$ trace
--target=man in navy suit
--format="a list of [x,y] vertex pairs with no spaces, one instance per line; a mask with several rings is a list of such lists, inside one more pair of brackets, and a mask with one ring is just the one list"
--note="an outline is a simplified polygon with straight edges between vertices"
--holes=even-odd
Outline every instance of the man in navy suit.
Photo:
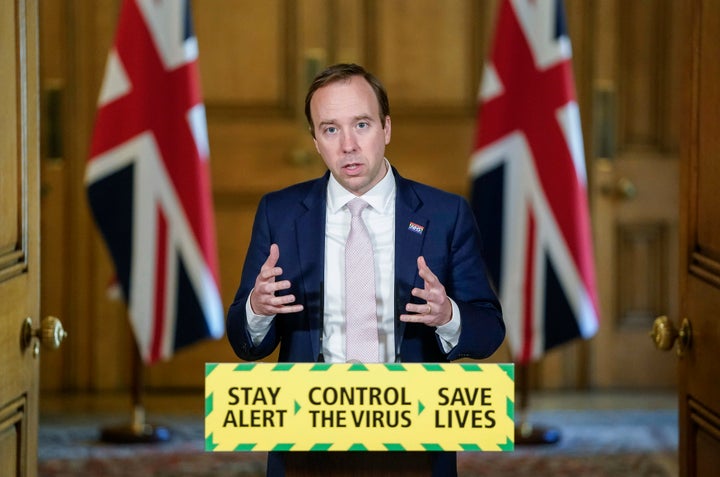
[[[445,362],[461,358],[486,359],[500,346],[506,333],[499,302],[488,278],[481,254],[481,240],[471,209],[462,197],[403,178],[384,156],[391,137],[389,102],[384,88],[374,76],[358,65],[342,64],[331,66],[316,77],[306,96],[305,111],[314,143],[329,170],[323,177],[265,195],[259,204],[238,292],[228,311],[227,335],[237,355],[244,360],[256,360],[270,355],[278,345],[280,362],[346,362],[344,311],[344,246],[351,218],[346,203],[359,196],[369,204],[362,216],[370,234],[374,252],[379,349],[378,362]],[[456,476],[455,453],[429,453],[433,476]],[[284,476],[284,455],[271,452],[268,463],[268,476]]]

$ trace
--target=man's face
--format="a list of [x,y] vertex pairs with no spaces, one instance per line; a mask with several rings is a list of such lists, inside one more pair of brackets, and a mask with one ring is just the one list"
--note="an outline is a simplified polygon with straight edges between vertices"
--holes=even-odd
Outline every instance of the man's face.
[[387,171],[384,159],[385,146],[389,144],[391,135],[390,117],[380,118],[378,102],[371,86],[361,76],[355,76],[346,81],[334,82],[317,90],[311,100],[310,108],[315,130],[315,145],[326,165],[336,179],[344,188],[358,196],[364,194],[382,179]]

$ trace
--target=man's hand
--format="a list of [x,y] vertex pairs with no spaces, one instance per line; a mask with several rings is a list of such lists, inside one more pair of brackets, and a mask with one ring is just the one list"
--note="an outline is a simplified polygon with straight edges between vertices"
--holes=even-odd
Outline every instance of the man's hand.
[[424,280],[424,288],[414,288],[411,293],[414,296],[426,301],[426,304],[418,304],[408,303],[405,311],[417,314],[404,314],[400,316],[400,321],[410,322],[423,323],[429,326],[437,327],[448,323],[452,317],[452,306],[446,294],[444,287],[426,264],[424,257],[420,256],[417,260],[418,268],[420,277]]
[[276,281],[276,278],[282,274],[282,269],[276,266],[280,255],[278,244],[272,244],[270,248],[270,253],[266,261],[262,266],[250,296],[250,305],[254,313],[266,316],[299,312],[303,310],[303,305],[299,304],[292,304],[295,300],[295,296],[291,294],[280,296],[274,295],[277,291],[289,289],[291,285],[289,280]]

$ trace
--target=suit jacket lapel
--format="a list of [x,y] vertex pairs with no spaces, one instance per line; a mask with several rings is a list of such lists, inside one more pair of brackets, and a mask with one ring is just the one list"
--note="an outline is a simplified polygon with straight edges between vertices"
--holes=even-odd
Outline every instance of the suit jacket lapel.
[[400,176],[397,171],[393,168],[396,179],[396,213],[395,246],[395,335],[396,353],[398,358],[406,323],[399,320],[399,315],[405,313],[405,305],[413,298],[411,294],[412,288],[421,286],[417,268],[417,259],[422,253],[422,249],[428,227],[429,218],[422,213],[423,202],[416,193],[411,183]]
[[298,247],[297,251],[299,260],[302,280],[301,288],[305,295],[305,311],[309,324],[309,330],[313,356],[317,357],[320,353],[320,341],[323,325],[323,306],[325,237],[326,191],[329,172],[324,177],[316,181],[310,192],[301,202],[306,210],[296,220],[296,231]]

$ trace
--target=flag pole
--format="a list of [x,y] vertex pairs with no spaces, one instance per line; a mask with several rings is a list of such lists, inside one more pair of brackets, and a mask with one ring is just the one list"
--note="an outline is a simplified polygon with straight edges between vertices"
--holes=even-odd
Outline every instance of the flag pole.
[[530,376],[531,368],[529,364],[525,363],[516,364],[516,375],[519,391],[518,396],[519,414],[520,418],[515,427],[515,445],[530,445],[553,444],[557,443],[560,439],[561,435],[560,430],[556,428],[536,425],[528,421],[527,416],[529,407],[530,385]]
[[103,442],[121,444],[167,442],[171,436],[169,429],[163,426],[153,425],[146,422],[146,416],[144,404],[144,376],[145,367],[134,339],[131,373],[131,402],[132,406],[130,423],[128,424],[106,427],[102,428],[100,440]]

